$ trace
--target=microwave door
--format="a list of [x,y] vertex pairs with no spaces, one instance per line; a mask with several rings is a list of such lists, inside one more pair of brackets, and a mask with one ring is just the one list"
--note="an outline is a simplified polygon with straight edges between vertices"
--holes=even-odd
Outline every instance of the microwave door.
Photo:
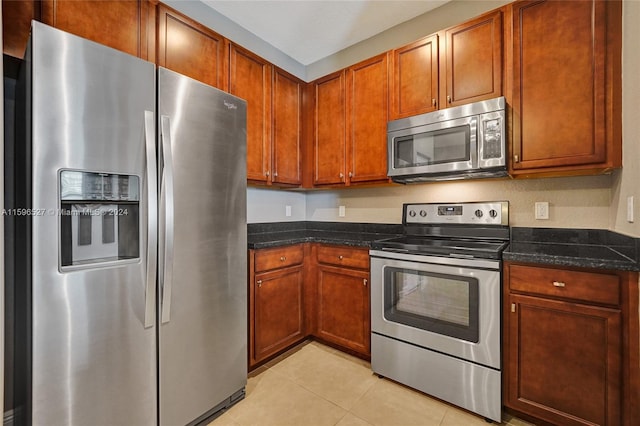
[[446,173],[471,170],[477,168],[477,116],[468,117],[401,130],[389,133],[389,176],[401,176],[419,174]]

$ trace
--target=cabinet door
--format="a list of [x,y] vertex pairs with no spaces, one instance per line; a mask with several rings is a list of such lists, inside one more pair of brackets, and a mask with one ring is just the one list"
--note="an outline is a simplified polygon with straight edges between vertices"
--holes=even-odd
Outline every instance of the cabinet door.
[[508,362],[508,373],[505,405],[555,424],[616,425],[621,424],[621,314],[619,310],[577,304],[521,295],[510,295],[511,312],[507,316],[509,337]]
[[227,61],[228,43],[223,37],[200,24],[161,3],[158,7],[158,56],[157,60],[158,65],[172,70],[222,90],[227,90]]
[[502,25],[502,14],[499,10],[469,21],[445,31],[445,70],[443,74],[445,82],[441,91],[441,108],[456,106],[501,96],[502,92],[502,52],[503,48]]
[[254,289],[253,344],[254,352],[251,357],[252,365],[277,352],[295,343],[304,337],[302,304],[303,266],[283,269],[255,276]]
[[302,106],[303,82],[280,69],[275,68],[273,81],[272,124],[273,128],[272,147],[272,164],[273,174],[272,179],[273,183],[301,185],[301,162]]
[[314,82],[314,146],[314,178],[313,183],[317,185],[332,184],[343,184],[345,180],[346,152],[345,71],[339,71]]
[[230,46],[230,68],[229,87],[231,93],[247,101],[247,179],[258,182],[269,182],[271,177],[270,161],[271,157],[271,137],[270,133],[271,117],[271,94],[272,66],[268,62],[246,50],[235,45]]
[[31,20],[40,20],[41,5],[34,0],[2,0],[2,20],[3,42],[3,53],[23,60],[30,32]]
[[438,86],[439,82],[438,63],[438,35],[431,35],[401,48],[392,51],[391,92],[390,101],[391,105],[390,118],[391,120],[434,111],[438,108]]
[[[522,1],[513,4],[513,171],[586,165],[607,162],[606,105],[606,74],[607,8],[611,2],[582,0],[578,1]],[[616,30],[611,27],[611,37]]]
[[347,174],[349,183],[387,181],[387,132],[388,110],[388,55],[385,53],[348,68],[347,92],[348,110],[347,128],[348,166]]
[[363,271],[332,267],[324,265],[318,265],[318,273],[317,308],[318,312],[317,329],[317,334],[320,338],[358,352],[366,356],[370,356],[370,305],[368,280],[369,276],[368,271]]
[[43,0],[41,4],[42,12],[42,22],[51,26],[144,59],[154,61],[155,7],[146,0],[108,1],[74,0]]

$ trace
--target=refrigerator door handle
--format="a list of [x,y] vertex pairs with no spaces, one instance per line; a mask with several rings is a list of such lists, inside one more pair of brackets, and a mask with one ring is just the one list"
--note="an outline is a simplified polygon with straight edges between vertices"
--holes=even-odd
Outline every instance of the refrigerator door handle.
[[172,144],[171,139],[171,124],[169,116],[161,116],[162,153],[164,166],[163,170],[161,190],[161,198],[164,199],[164,251],[162,292],[161,323],[166,323],[170,321],[170,314],[172,294],[172,288],[174,229],[174,199],[173,176],[173,164],[171,148]]
[[156,287],[157,251],[157,176],[155,146],[155,117],[153,111],[144,111],[144,128],[146,159],[146,174],[148,197],[148,214],[147,254],[145,298],[144,328],[152,327],[155,323]]

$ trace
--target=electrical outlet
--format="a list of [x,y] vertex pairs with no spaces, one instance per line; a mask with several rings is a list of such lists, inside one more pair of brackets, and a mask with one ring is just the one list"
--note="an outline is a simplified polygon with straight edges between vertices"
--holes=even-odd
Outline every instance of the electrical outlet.
[[292,213],[292,209],[290,205],[286,205],[285,208],[285,213],[286,217],[291,217]]
[[634,196],[628,196],[627,199],[627,221],[631,223],[635,222],[634,221]]
[[548,220],[549,218],[549,203],[547,202],[536,202],[535,205],[535,219],[538,220]]
[[339,206],[339,210],[338,213],[339,217],[345,217],[346,213],[346,209],[345,206]]

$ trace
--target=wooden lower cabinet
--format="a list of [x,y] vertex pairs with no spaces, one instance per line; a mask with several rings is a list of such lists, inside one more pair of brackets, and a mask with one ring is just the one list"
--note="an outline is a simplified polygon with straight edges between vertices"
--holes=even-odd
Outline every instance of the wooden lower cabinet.
[[323,340],[354,352],[365,357],[370,357],[370,304],[369,281],[369,263],[368,250],[359,248],[317,245],[316,286],[316,327],[314,335]]
[[306,337],[304,324],[303,293],[304,274],[303,255],[303,244],[291,246],[260,250],[251,250],[249,256],[250,273],[249,288],[249,368],[257,365],[283,350],[299,342]]
[[631,424],[637,413],[638,345],[637,274],[595,271],[574,271],[505,262],[504,285],[504,406],[520,413],[557,425],[610,425]]

